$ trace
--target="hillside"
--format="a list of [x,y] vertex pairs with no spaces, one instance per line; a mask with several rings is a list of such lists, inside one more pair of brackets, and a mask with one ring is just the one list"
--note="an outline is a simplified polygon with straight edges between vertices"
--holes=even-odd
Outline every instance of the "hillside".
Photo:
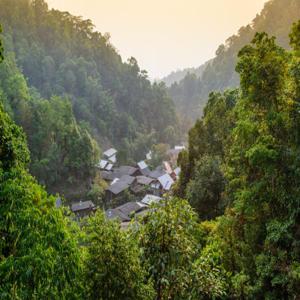
[[125,63],[109,40],[109,36],[96,31],[91,21],[56,10],[49,10],[45,0],[0,0],[0,18],[3,29],[3,39],[5,60],[0,69],[2,101],[6,109],[18,124],[22,126],[27,134],[31,156],[31,172],[52,192],[62,192],[66,186],[74,187],[78,183],[86,182],[88,186],[93,176],[92,168],[99,157],[98,145],[103,149],[112,145],[120,151],[120,161],[127,162],[142,158],[153,144],[161,142],[173,144],[177,139],[177,121],[174,104],[167,94],[165,87],[161,84],[153,84],[148,80],[146,71],[140,70],[137,61],[132,57]]
[[171,72],[170,74],[161,79],[161,81],[165,83],[167,87],[169,87],[176,82],[180,82],[188,73],[194,74],[199,78],[201,78],[203,74],[204,71],[210,62],[212,60],[210,60],[197,68],[186,68],[184,69]]
[[220,45],[216,52],[216,56],[204,71],[201,78],[188,74],[178,84],[174,83],[169,89],[169,94],[173,99],[178,110],[184,118],[189,118],[193,120],[201,116],[204,107],[207,101],[209,93],[213,91],[223,91],[228,88],[238,87],[239,83],[239,79],[238,75],[235,71],[238,51],[252,40],[256,32],[267,32],[268,34],[276,37],[279,45],[289,49],[289,32],[292,24],[300,18],[300,1],[296,0],[271,0],[265,4],[265,6],[261,13],[257,15],[251,24],[240,28],[239,32],[226,40],[225,44]]

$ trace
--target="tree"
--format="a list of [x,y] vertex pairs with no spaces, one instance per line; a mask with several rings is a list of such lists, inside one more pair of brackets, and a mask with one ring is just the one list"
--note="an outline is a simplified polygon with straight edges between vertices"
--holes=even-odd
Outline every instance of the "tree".
[[142,226],[139,233],[140,246],[143,254],[143,265],[147,268],[150,280],[153,280],[157,300],[172,299],[201,299],[202,297],[218,295],[223,292],[222,288],[216,283],[219,279],[215,273],[208,272],[207,277],[211,277],[212,281],[206,280],[201,280],[201,276],[202,272],[208,265],[204,263],[201,265],[201,259],[197,262],[198,255],[202,247],[201,238],[203,234],[198,223],[198,218],[186,201],[178,199],[168,199],[164,204],[154,207],[142,221]]
[[221,170],[220,162],[218,158],[214,157],[204,156],[197,163],[195,170],[195,175],[193,179],[189,183],[187,187],[187,199],[192,207],[196,210],[201,219],[210,219],[215,217],[221,214],[222,210],[221,203],[221,199],[222,193],[225,188],[225,181],[223,173]]
[[80,291],[79,279],[81,267],[80,254],[75,236],[70,232],[75,232],[60,210],[54,207],[55,197],[48,197],[46,193],[25,170],[29,160],[29,156],[23,132],[10,119],[0,105],[0,234],[1,238],[0,245],[0,299],[42,299],[79,298]]
[[[193,187],[197,188],[196,177],[198,183],[207,181],[207,174],[203,174],[204,178],[201,178],[201,172],[197,172],[205,157],[213,157],[211,158],[219,162],[220,166],[224,163],[225,153],[230,146],[231,132],[235,124],[234,108],[239,95],[239,90],[229,90],[222,93],[211,93],[204,111],[204,115],[202,119],[198,120],[194,126],[189,132],[189,139],[188,152],[181,153],[178,160],[179,165],[182,169],[175,193],[181,197],[189,197],[191,200],[191,188],[190,191],[190,196],[187,195],[189,184],[192,185],[191,181],[195,182]],[[217,198],[214,201],[220,202],[223,190],[219,190]],[[220,174],[222,168],[218,167],[219,171],[216,173]],[[211,193],[212,195],[213,185],[211,185]],[[201,217],[205,217],[203,213]],[[221,186],[219,184],[217,189]]]
[[125,231],[120,229],[120,224],[115,221],[107,221],[102,213],[97,213],[94,217],[89,220],[86,229],[87,238],[85,245],[87,252],[85,263],[85,275],[84,279],[86,283],[86,296],[90,299],[108,300],[111,299],[153,299],[153,290],[151,284],[145,284],[145,272],[141,266],[138,246],[135,240]]
[[299,241],[296,231],[300,213],[299,208],[299,187],[297,183],[299,179],[299,143],[295,140],[293,118],[296,102],[288,96],[293,94],[290,83],[289,70],[290,55],[276,44],[274,38],[269,38],[267,34],[261,33],[256,35],[251,44],[242,49],[239,54],[239,61],[237,69],[241,76],[241,88],[242,96],[236,108],[237,116],[236,125],[232,132],[232,143],[227,159],[227,169],[226,176],[229,181],[227,192],[232,202],[232,207],[226,212],[227,226],[223,226],[223,236],[229,235],[233,236],[234,246],[230,255],[233,259],[234,272],[233,283],[237,288],[236,293],[239,298],[260,297],[267,297],[271,299],[293,298],[298,293],[296,287],[300,282],[291,272],[299,262],[300,257],[296,245]]

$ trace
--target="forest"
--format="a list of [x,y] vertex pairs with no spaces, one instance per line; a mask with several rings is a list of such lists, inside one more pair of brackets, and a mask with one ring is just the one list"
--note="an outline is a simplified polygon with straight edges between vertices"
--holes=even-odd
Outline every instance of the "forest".
[[[97,211],[93,216],[76,221],[68,207],[56,208],[56,183],[73,186],[92,178],[102,143],[111,143],[117,135],[125,144],[124,160],[130,159],[131,153],[147,150],[151,145],[166,140],[171,144],[178,138],[174,132],[178,125],[174,107],[163,84],[151,84],[133,59],[128,63],[122,63],[107,38],[93,31],[85,22],[54,10],[49,11],[44,1],[0,0],[0,17],[3,33],[0,42],[0,282],[0,299],[67,299],[132,300],[267,299],[298,299],[300,295],[300,30],[300,20],[291,25],[289,32],[289,47],[283,47],[281,41],[265,32],[257,32],[252,39],[238,51],[235,69],[239,77],[239,85],[235,88],[210,92],[201,118],[197,120],[188,135],[188,148],[179,154],[178,162],[181,168],[179,180],[163,202],[152,206],[149,212],[130,224],[127,230],[121,229],[118,220],[108,220],[102,211]],[[77,88],[77,84],[69,86],[60,81],[79,76],[81,62],[92,64],[81,72],[92,72],[76,83],[95,84],[94,102],[82,92],[90,93],[93,89]],[[121,127],[113,127],[114,118],[105,120],[92,114],[98,103],[124,120]],[[53,78],[42,79],[52,73],[34,74],[44,70],[33,65],[49,66],[43,59],[50,61]],[[54,35],[50,45],[45,44],[43,30],[51,31]],[[67,61],[72,60],[77,67],[70,72]],[[162,116],[152,124],[151,119],[154,112]],[[132,126],[132,136],[128,135],[129,130],[124,124]],[[139,121],[139,110],[143,111],[144,119]],[[119,83],[124,88],[108,86]],[[83,50],[91,51],[83,57]]]

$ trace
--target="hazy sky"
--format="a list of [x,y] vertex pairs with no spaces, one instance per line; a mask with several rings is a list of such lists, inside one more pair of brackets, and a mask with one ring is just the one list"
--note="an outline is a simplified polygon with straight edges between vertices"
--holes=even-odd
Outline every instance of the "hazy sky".
[[199,65],[213,57],[217,47],[242,26],[250,23],[261,10],[266,0],[48,0],[49,5],[60,10],[68,11],[75,15],[79,15],[92,20],[98,30],[103,33],[107,32],[111,33],[111,42],[118,50],[124,61],[132,55],[138,60],[140,66],[148,71],[151,78],[159,78],[177,69]]

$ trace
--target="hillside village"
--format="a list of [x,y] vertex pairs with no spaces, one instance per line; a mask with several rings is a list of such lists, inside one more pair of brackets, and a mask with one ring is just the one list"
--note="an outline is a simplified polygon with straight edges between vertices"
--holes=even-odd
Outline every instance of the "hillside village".
[[152,204],[157,203],[164,200],[167,194],[170,194],[172,187],[178,179],[181,170],[177,165],[177,160],[179,153],[185,149],[185,146],[176,146],[172,149],[169,149],[166,154],[167,160],[163,161],[161,165],[153,169],[149,167],[148,163],[152,158],[152,152],[150,151],[146,154],[145,159],[131,166],[127,165],[120,165],[117,158],[118,152],[115,148],[111,148],[104,152],[99,162],[96,166],[98,172],[107,185],[103,201],[104,203],[103,207],[97,206],[91,201],[81,201],[71,204],[70,208],[78,219],[87,217],[93,214],[99,209],[105,210],[105,214],[108,219],[119,219],[122,228],[126,228],[131,220],[140,216],[146,214]]

